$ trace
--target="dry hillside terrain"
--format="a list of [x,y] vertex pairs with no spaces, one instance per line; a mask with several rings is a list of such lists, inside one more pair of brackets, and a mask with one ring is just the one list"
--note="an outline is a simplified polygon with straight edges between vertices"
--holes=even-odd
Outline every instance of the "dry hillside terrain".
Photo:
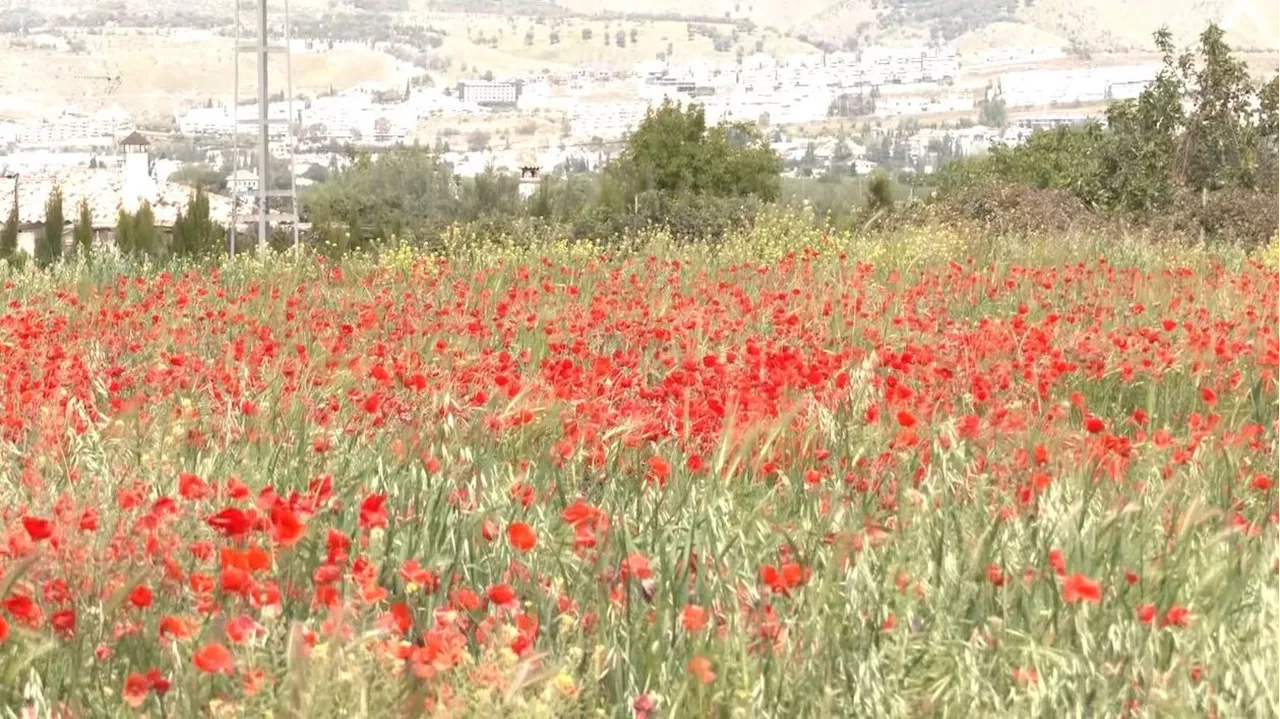
[[[176,102],[191,103],[230,95],[234,77],[230,38],[195,32],[176,31],[159,34],[82,35],[87,47],[83,53],[48,50],[7,48],[0,43],[0,95],[4,100],[0,115],[17,118],[44,113],[50,105],[75,106],[91,109],[114,103],[133,113],[164,115],[171,113]],[[388,82],[395,79],[395,61],[385,54],[358,47],[339,47],[331,51],[294,54],[292,62],[294,88],[299,92],[316,93],[330,89],[340,90],[368,81]],[[119,87],[108,94],[109,82],[97,78],[119,75]],[[248,78],[253,66],[247,54],[242,59],[242,73]]]
[[[1243,49],[1276,50],[1279,46],[1276,2],[1270,0],[790,0],[659,0],[644,3],[644,12],[740,18],[798,35],[839,44],[853,36],[862,42],[903,37],[953,37],[980,29],[998,21],[1018,21],[1065,44],[1071,43],[1095,51],[1123,51],[1149,48],[1151,33],[1167,23],[1180,39],[1188,41],[1209,22],[1220,22],[1229,31],[1229,41]],[[625,0],[557,0],[560,5],[578,12],[637,12],[636,4]],[[1017,44],[1019,37],[991,37],[995,45]]]

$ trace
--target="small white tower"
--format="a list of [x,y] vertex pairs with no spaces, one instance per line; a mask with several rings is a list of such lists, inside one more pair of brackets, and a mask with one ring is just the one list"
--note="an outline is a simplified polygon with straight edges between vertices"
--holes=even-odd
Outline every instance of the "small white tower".
[[154,203],[156,188],[150,170],[148,151],[149,141],[139,133],[135,131],[121,141],[124,154],[121,205],[128,213],[136,212],[143,202]]

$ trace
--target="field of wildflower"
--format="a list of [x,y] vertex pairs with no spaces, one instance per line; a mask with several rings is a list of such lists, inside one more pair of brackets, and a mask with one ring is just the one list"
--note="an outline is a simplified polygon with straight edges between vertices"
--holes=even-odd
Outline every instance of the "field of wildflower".
[[8,716],[520,716],[563,717],[1275,716],[1280,705],[1277,576],[1277,274],[1271,262],[1198,249],[1059,242],[970,247],[962,237],[927,234],[874,244],[820,237],[744,238],[723,248],[610,254],[587,245],[429,256],[409,249],[341,262],[284,257],[161,271],[100,264],[6,276],[0,335],[0,530],[0,705]]

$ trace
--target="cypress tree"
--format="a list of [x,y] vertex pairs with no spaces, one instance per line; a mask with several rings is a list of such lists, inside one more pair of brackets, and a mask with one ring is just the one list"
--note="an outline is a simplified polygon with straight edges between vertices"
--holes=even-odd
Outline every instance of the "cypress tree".
[[65,220],[63,209],[63,195],[60,187],[55,185],[51,191],[46,203],[45,222],[43,237],[43,241],[37,248],[37,258],[43,266],[60,261],[62,246],[62,236]]
[[17,198],[15,194],[14,201],[4,225],[0,229],[0,259],[12,260],[17,253],[18,231],[18,225],[19,219]]
[[79,204],[78,216],[73,233],[76,248],[81,257],[88,259],[92,253],[92,214],[91,209],[86,198],[82,198]]

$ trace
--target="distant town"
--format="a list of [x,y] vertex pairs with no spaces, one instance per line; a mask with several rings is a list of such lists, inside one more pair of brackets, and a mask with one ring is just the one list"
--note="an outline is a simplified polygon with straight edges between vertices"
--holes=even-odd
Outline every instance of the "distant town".
[[[567,73],[534,72],[497,78],[487,72],[440,88],[407,68],[394,81],[361,83],[346,90],[276,99],[264,111],[275,121],[272,154],[291,159],[292,182],[299,189],[321,181],[350,162],[352,148],[371,151],[412,144],[434,149],[459,177],[473,176],[488,169],[509,174],[533,166],[545,172],[593,171],[609,159],[650,108],[667,100],[703,105],[708,122],[754,122],[765,130],[791,176],[824,176],[837,164],[843,174],[862,175],[878,169],[920,177],[933,173],[949,158],[981,154],[997,143],[1017,145],[1035,129],[1096,118],[1110,101],[1136,97],[1160,70],[1156,62],[1090,62],[1054,45],[998,48],[962,57],[953,43],[775,55],[760,52],[735,58],[701,57],[679,64],[662,58],[639,63],[629,70],[583,67]],[[230,151],[235,127],[251,124],[263,110],[256,105],[209,98],[193,102],[185,93],[166,124],[138,117],[108,102],[93,110],[68,109],[39,119],[0,119],[0,172],[13,181],[0,181],[0,206],[7,206],[16,189],[21,223],[39,223],[48,191],[56,184],[72,199],[88,198],[97,222],[109,227],[118,208],[149,202],[160,224],[171,220],[193,184],[204,184],[224,195],[255,189],[259,180],[249,152],[233,172]],[[328,52],[347,40],[292,39],[291,50],[296,56]],[[144,163],[128,163],[125,138],[146,139],[156,143],[132,148],[147,155]],[[211,208],[218,222],[230,217],[230,201],[220,197]],[[498,135],[486,128],[501,120],[508,129]],[[60,39],[35,37],[26,42],[58,43]]]

